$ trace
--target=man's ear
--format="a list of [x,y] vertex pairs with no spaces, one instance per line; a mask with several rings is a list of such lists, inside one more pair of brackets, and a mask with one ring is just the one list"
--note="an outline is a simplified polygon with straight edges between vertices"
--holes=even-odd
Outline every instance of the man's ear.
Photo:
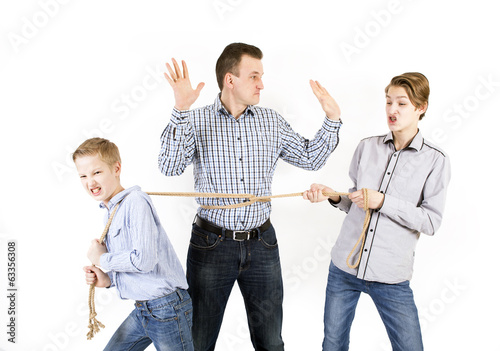
[[225,74],[224,78],[224,82],[227,87],[228,85],[228,88],[232,89],[234,85],[234,77],[232,73],[229,72]]

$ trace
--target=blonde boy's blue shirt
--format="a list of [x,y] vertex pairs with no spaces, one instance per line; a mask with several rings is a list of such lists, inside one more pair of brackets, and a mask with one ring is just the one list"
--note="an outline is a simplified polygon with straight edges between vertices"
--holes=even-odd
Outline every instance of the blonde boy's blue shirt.
[[146,193],[142,192],[139,186],[134,186],[123,191],[114,196],[108,203],[109,209],[101,202],[100,207],[108,210],[105,219],[106,223],[114,208],[121,201],[113,219],[105,240],[108,252],[102,255],[100,259],[100,266],[107,271],[111,281],[111,286],[116,286],[120,299],[149,300],[161,297],[173,292],[178,288],[187,289],[187,283],[183,269],[161,223],[150,198]]

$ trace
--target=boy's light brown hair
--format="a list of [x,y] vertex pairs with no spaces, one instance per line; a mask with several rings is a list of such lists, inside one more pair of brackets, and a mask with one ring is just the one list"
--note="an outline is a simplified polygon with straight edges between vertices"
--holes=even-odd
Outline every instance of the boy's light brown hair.
[[121,163],[120,153],[117,146],[113,143],[106,139],[102,138],[92,138],[83,142],[76,150],[72,155],[73,161],[74,163],[77,158],[85,156],[91,156],[98,155],[100,159],[111,167],[117,162]]
[[[428,103],[430,91],[429,83],[427,79],[423,74],[416,72],[409,72],[393,77],[389,85],[386,87],[385,91],[386,95],[390,88],[395,86],[404,88],[412,104],[417,108],[428,107]],[[425,112],[420,115],[420,120],[425,116]]]

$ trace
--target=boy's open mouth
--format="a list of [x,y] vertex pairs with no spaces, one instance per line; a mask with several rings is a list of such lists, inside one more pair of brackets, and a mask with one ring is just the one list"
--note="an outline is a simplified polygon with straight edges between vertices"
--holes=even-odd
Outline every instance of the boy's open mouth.
[[90,189],[92,194],[96,195],[99,194],[99,193],[101,189],[100,187],[96,187],[98,188],[94,188]]

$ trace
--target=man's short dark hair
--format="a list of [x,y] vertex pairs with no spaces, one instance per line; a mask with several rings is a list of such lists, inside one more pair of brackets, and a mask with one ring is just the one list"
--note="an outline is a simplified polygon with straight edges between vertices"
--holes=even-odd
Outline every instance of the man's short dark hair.
[[224,84],[224,77],[228,72],[233,74],[239,76],[238,66],[240,62],[243,55],[247,55],[253,58],[262,59],[263,55],[262,51],[258,48],[252,45],[241,43],[233,43],[226,46],[217,61],[216,66],[216,75],[218,84],[221,92]]

